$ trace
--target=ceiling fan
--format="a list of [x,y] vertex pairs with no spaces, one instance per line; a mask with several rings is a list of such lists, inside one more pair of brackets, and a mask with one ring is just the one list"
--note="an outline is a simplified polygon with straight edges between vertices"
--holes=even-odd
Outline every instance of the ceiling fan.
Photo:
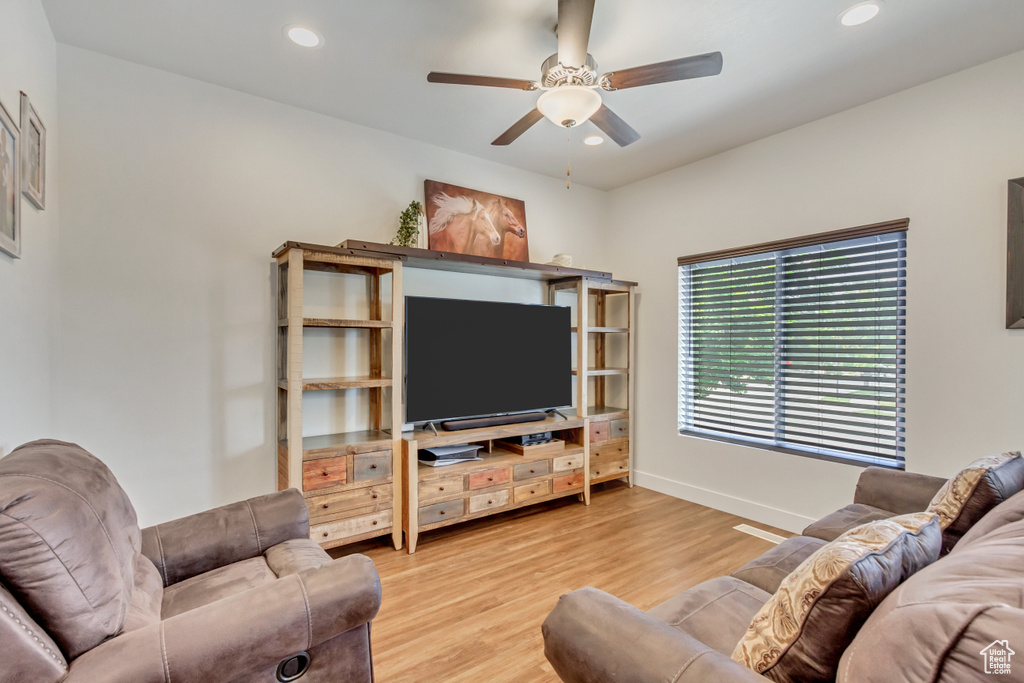
[[621,147],[639,140],[640,135],[603,103],[598,88],[609,91],[667,82],[717,75],[721,72],[723,62],[721,52],[715,52],[688,57],[597,75],[597,63],[587,51],[594,9],[595,0],[558,0],[557,51],[541,65],[542,76],[540,81],[436,72],[430,72],[427,77],[428,82],[509,88],[542,92],[534,108],[490,144],[501,146],[510,144],[541,119],[546,117],[557,125],[570,128],[590,120]]

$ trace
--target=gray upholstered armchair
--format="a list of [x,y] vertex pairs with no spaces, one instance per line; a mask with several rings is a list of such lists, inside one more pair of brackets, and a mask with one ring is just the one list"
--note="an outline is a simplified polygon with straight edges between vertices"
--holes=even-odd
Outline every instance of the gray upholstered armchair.
[[307,510],[300,494],[295,489],[274,493],[141,530],[133,507],[107,466],[76,445],[55,441],[37,441],[20,447],[0,461],[0,681],[46,683],[194,683],[371,681],[370,623],[381,605],[380,581],[371,560],[361,555],[333,560],[309,538]]

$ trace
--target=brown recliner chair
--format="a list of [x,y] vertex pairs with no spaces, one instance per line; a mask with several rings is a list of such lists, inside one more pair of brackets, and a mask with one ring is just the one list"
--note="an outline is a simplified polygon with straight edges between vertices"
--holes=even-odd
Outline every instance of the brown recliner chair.
[[0,460],[0,680],[4,683],[200,683],[373,681],[369,623],[380,608],[380,580],[371,560],[358,554],[334,561],[309,536],[307,509],[297,490],[278,492],[140,530],[134,508],[107,466],[78,446],[57,441],[38,441],[22,446]]

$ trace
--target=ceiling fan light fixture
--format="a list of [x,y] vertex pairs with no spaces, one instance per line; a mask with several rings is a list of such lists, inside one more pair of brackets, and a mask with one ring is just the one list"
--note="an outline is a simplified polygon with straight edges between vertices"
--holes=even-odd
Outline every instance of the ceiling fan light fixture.
[[583,123],[596,113],[601,106],[602,100],[600,94],[590,87],[575,85],[563,85],[544,92],[537,101],[537,108],[544,116],[557,125],[567,127],[572,127]]
[[311,48],[319,47],[323,42],[322,36],[318,33],[307,27],[296,25],[290,25],[285,27],[284,32],[287,37],[294,43],[302,47]]
[[840,22],[845,26],[856,26],[867,22],[874,18],[880,12],[880,5],[876,2],[863,2],[854,5],[846,9],[840,16]]

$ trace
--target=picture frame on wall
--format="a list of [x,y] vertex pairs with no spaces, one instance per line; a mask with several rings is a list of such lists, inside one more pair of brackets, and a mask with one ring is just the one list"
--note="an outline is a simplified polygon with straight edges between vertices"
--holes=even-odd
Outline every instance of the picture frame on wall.
[[21,258],[21,228],[20,147],[20,131],[1,101],[0,104],[0,250],[15,258]]
[[1024,177],[1008,180],[1007,241],[1007,264],[1006,329],[1024,329]]
[[26,93],[21,92],[21,100],[20,125],[22,145],[22,173],[21,180],[23,193],[39,210],[45,210],[46,168],[46,129]]
[[525,201],[428,179],[425,183],[425,197],[424,208],[428,231],[428,249],[518,261],[529,261],[529,255]]

